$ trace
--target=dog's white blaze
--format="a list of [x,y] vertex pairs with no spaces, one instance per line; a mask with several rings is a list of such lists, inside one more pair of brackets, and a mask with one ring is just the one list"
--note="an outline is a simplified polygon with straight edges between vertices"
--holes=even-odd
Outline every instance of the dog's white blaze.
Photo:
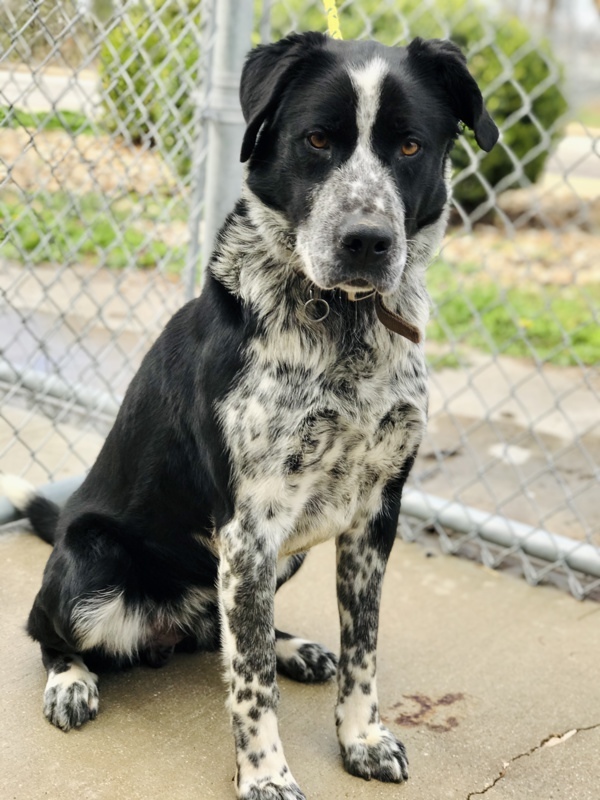
[[[372,143],[373,129],[380,106],[382,83],[388,71],[388,66],[377,56],[362,67],[350,67],[348,71],[358,99],[356,118],[358,133],[358,142],[354,153],[349,161],[349,165],[362,179],[352,181],[348,187],[350,199],[364,200],[366,185],[371,179],[378,183],[390,177],[382,173],[382,166],[374,152]],[[374,201],[377,207],[384,213],[386,206],[384,199],[369,192],[368,199]],[[391,194],[395,194],[394,188]]]
[[356,118],[359,136],[359,144],[366,148],[371,150],[371,139],[372,131],[380,105],[381,87],[384,78],[388,71],[388,67],[382,59],[375,57],[365,65],[359,67],[353,66],[349,67],[348,71],[358,99],[357,114]]

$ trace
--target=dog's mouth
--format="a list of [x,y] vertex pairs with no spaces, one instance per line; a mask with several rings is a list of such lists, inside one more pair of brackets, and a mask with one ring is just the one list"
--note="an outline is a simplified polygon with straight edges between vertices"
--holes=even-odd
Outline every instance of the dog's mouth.
[[368,281],[358,277],[357,279],[345,280],[336,286],[344,291],[355,293],[371,292],[375,290],[375,287]]

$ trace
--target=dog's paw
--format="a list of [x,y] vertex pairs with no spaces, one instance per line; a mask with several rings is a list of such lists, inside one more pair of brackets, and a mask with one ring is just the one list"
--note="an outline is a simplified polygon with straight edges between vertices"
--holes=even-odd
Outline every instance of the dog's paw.
[[271,782],[267,782],[259,785],[253,785],[246,788],[242,793],[238,795],[239,800],[306,800],[305,796],[296,783],[281,785]]
[[296,681],[308,683],[317,683],[324,682],[335,676],[337,669],[337,659],[336,655],[323,646],[297,637],[292,637],[288,639],[277,639],[276,644],[277,668],[280,673]]
[[46,717],[53,725],[65,731],[78,727],[97,716],[99,704],[99,697],[97,685],[97,676],[88,670],[80,659],[73,659],[69,668],[61,672],[50,671],[44,695],[44,701],[43,710]]
[[394,737],[392,733],[380,724],[370,725],[365,736],[358,737],[352,742],[341,746],[342,757],[345,769],[352,775],[369,780],[374,779],[385,782],[400,782],[408,780],[408,761],[404,745]]

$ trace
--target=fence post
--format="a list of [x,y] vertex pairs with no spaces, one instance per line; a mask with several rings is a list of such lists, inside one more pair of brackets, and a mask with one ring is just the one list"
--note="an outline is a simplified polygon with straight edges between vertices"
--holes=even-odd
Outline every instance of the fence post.
[[206,177],[206,165],[208,149],[207,115],[208,99],[210,94],[211,66],[215,32],[215,8],[217,0],[202,0],[200,42],[198,60],[198,82],[192,131],[196,137],[192,156],[191,181],[188,228],[189,232],[189,243],[183,280],[186,301],[195,298],[198,279],[198,269],[203,266],[201,243],[202,220],[204,208]]
[[210,86],[207,107],[204,114],[207,136],[206,178],[204,200],[204,222],[202,240],[202,264],[204,269],[208,262],[216,233],[239,197],[243,173],[239,158],[240,147],[244,130],[244,122],[239,103],[239,82],[244,59],[251,46],[251,38],[253,26],[253,0],[220,0],[216,4],[215,34],[209,78]]

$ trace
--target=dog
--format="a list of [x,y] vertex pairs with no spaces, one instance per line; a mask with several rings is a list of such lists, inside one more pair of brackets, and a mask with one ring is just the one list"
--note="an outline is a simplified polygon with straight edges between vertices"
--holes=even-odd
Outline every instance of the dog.
[[[304,797],[288,766],[278,732],[276,669],[298,681],[327,681],[338,671],[338,694],[335,717],[344,768],[361,778],[397,782],[408,779],[405,747],[380,721],[376,684],[376,650],[381,584],[397,528],[401,493],[426,427],[427,378],[422,339],[430,308],[423,275],[441,242],[449,208],[449,153],[464,123],[483,150],[489,151],[499,136],[459,47],[447,41],[416,39],[406,47],[389,48],[372,41],[337,41],[318,33],[296,34],[250,51],[243,70],[239,98],[247,125],[240,153],[246,169],[242,196],[219,233],[201,293],[173,316],[134,376],[113,427],[91,471],[61,511],[19,479],[4,480],[6,493],[29,517],[36,532],[54,546],[28,621],[28,633],[40,643],[47,676],[43,711],[50,722],[66,731],[95,718],[99,708],[96,670],[140,662],[162,667],[176,649],[223,650],[237,765],[236,790],[242,800],[300,800]],[[274,629],[273,606],[276,589],[297,571],[311,546],[335,538],[341,642],[339,659],[325,647]]]

